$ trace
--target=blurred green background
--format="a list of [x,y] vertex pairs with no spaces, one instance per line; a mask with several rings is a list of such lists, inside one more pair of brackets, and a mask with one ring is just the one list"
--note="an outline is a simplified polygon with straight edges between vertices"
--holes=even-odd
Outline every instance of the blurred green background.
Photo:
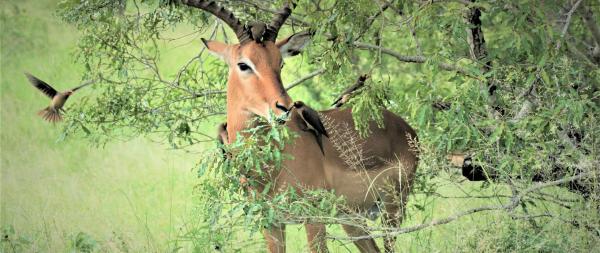
[[[75,64],[72,54],[77,38],[77,30],[59,21],[54,12],[58,1],[3,1],[1,13],[2,31],[1,66],[1,184],[2,202],[1,221],[5,233],[13,235],[25,245],[24,251],[61,252],[74,247],[78,241],[92,240],[108,251],[131,249],[135,251],[164,251],[189,223],[194,175],[192,169],[196,160],[195,155],[169,150],[165,146],[143,139],[124,142],[115,141],[103,147],[92,146],[90,142],[73,139],[59,140],[63,125],[45,122],[35,113],[49,104],[49,100],[28,83],[22,72],[30,72],[61,90],[77,85],[80,80],[81,68]],[[71,106],[78,100],[95,92],[92,88],[83,90],[70,99]]]

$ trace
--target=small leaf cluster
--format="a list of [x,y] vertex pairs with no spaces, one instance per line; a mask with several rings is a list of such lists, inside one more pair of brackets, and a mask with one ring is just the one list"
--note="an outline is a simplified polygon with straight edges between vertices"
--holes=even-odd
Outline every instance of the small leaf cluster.
[[314,217],[337,215],[338,207],[344,203],[343,198],[337,196],[332,192],[321,190],[311,190],[275,185],[275,179],[281,170],[285,170],[284,160],[294,158],[283,152],[285,145],[290,143],[296,137],[286,127],[274,122],[269,123],[257,118],[255,127],[242,131],[231,144],[221,145],[210,154],[204,157],[198,166],[199,183],[196,188],[200,194],[201,215],[210,228],[211,233],[225,235],[234,233],[241,223],[251,234],[273,224],[287,221],[302,222]]

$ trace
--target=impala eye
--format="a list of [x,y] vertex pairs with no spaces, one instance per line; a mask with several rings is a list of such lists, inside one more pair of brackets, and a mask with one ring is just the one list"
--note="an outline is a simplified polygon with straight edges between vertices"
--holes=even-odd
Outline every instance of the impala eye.
[[245,63],[241,62],[237,64],[240,70],[241,71],[243,72],[251,70],[250,66],[249,66]]

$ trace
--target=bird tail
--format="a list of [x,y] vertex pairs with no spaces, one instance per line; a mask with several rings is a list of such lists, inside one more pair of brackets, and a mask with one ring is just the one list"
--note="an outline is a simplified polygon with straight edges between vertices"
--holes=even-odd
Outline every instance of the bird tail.
[[62,117],[59,111],[54,109],[55,108],[47,107],[46,108],[38,112],[38,115],[42,117],[45,120],[51,122],[55,122],[62,121],[63,118]]

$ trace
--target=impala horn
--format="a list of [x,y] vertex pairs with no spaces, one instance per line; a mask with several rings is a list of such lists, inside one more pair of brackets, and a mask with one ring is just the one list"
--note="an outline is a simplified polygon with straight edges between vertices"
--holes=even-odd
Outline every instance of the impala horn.
[[281,10],[279,10],[275,16],[273,18],[271,22],[267,27],[267,30],[264,36],[264,40],[275,42],[276,39],[278,35],[278,33],[280,29],[292,12],[292,9],[297,5],[294,3],[291,4],[291,8],[289,3],[286,3]]
[[220,6],[213,1],[197,0],[181,0],[181,3],[193,7],[201,9],[210,13],[217,17],[223,21],[233,30],[237,37],[240,42],[244,41],[250,38],[246,28],[233,13],[226,9]]
[[296,6],[293,2],[290,9],[290,3],[286,3],[282,9],[278,11],[268,26],[262,22],[253,22],[247,25],[243,25],[237,17],[230,11],[220,6],[213,1],[199,0],[181,0],[180,2],[186,5],[204,10],[212,14],[225,22],[235,33],[240,44],[250,40],[254,40],[259,43],[263,41],[270,41],[275,42],[279,30],[286,20],[291,15],[292,9]]

